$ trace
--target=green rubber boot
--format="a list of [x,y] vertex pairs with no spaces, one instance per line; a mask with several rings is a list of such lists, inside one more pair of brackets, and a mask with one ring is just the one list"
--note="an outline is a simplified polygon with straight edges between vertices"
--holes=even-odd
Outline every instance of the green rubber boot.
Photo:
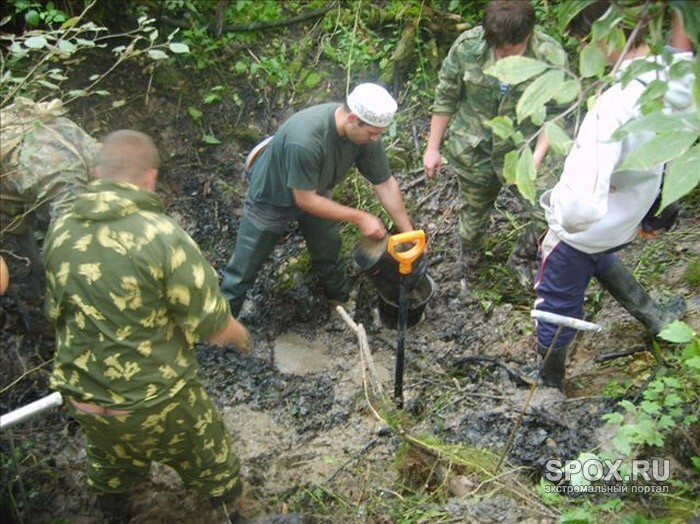
[[248,290],[253,284],[260,268],[272,252],[282,235],[274,232],[260,229],[244,214],[241,219],[238,230],[234,251],[223,273],[222,291],[229,301],[232,313],[236,318],[239,314]]
[[547,356],[548,348],[538,343],[537,351],[543,359],[540,369],[539,375],[542,385],[559,389],[560,391],[564,391],[565,368],[569,344],[560,347],[552,348]]
[[687,307],[685,299],[681,296],[675,297],[663,304],[655,302],[627,268],[617,260],[604,275],[595,275],[598,281],[631,315],[641,322],[651,334],[656,335],[668,324],[682,317]]

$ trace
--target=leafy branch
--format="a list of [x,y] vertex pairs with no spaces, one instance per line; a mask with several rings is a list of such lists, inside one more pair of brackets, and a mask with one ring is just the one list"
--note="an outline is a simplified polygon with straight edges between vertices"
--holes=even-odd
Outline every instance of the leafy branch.
[[[129,39],[128,45],[118,45],[110,50],[118,59],[105,71],[90,77],[88,85],[83,88],[70,90],[63,98],[64,103],[92,94],[106,95],[107,91],[95,91],[96,86],[108,75],[126,60],[144,55],[157,62],[169,58],[167,51],[176,54],[189,52],[188,45],[173,41],[176,31],[167,36],[164,42],[158,42],[159,32],[153,25],[154,19],[143,16],[138,19],[138,26],[132,30],[116,34],[105,34],[106,28],[84,20],[86,15],[96,2],[92,0],[78,16],[68,19],[58,29],[32,30],[20,35],[0,34],[0,40],[6,41],[9,53],[0,55],[0,107],[5,107],[18,96],[39,97],[47,91],[54,93],[60,90],[60,84],[68,79],[63,64],[83,51],[108,47],[107,42]],[[0,24],[6,25],[10,18],[6,17]],[[57,67],[46,67],[57,62]]]
[[[657,72],[656,78],[648,84],[639,100],[643,116],[618,130],[613,138],[620,140],[630,132],[647,132],[657,135],[643,147],[631,153],[620,169],[649,170],[668,163],[665,174],[660,211],[694,189],[700,182],[700,129],[700,81],[697,74],[700,67],[697,59],[675,61],[671,52],[664,49],[658,34],[650,43],[662,60],[636,60],[620,74],[620,68],[638,32],[647,21],[652,28],[663,24],[663,12],[648,2],[642,6],[623,8],[613,5],[607,13],[593,24],[592,42],[583,49],[579,57],[580,77],[560,64],[519,56],[509,57],[499,61],[485,72],[512,86],[529,81],[516,106],[517,125],[528,119],[540,129],[525,139],[510,116],[499,116],[486,122],[496,136],[505,140],[511,140],[517,148],[505,156],[503,175],[508,182],[516,185],[523,196],[534,203],[536,196],[535,183],[537,167],[532,150],[532,142],[544,132],[552,149],[557,154],[566,155],[574,140],[559,123],[573,113],[580,114],[585,101],[592,104],[605,87],[618,79],[625,86],[640,74],[651,71]],[[696,114],[665,115],[664,98],[668,91],[668,80],[677,80],[695,74],[694,94]],[[602,45],[621,54],[609,75],[605,73],[606,57]],[[570,104],[568,108],[546,120],[547,105],[552,103],[560,107]],[[625,38],[621,26],[630,19],[636,20],[629,37]],[[578,12],[568,8],[559,15],[569,20]],[[688,33],[695,34],[699,31],[691,18],[687,26]],[[592,78],[593,82],[584,89],[584,81]]]
[[638,406],[626,399],[618,403],[622,410],[608,414],[603,417],[608,423],[616,427],[613,443],[618,451],[633,459],[637,448],[644,445],[659,447],[664,445],[667,435],[676,429],[686,436],[696,455],[692,460],[693,467],[700,473],[700,451],[689,435],[685,428],[691,428],[698,423],[700,413],[696,403],[700,387],[700,336],[682,321],[676,321],[665,328],[658,336],[664,340],[681,345],[680,350],[668,356],[666,361],[674,364],[674,373],[654,379],[644,391],[642,400]]

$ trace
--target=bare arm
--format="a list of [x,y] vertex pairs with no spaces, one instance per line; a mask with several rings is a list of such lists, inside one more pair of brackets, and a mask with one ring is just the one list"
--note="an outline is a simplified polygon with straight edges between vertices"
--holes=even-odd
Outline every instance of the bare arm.
[[448,125],[451,119],[451,115],[432,115],[428,142],[423,160],[424,164],[424,173],[429,178],[434,178],[437,174],[441,172],[442,162],[442,158],[440,152],[440,148],[442,140]]
[[392,175],[388,180],[381,184],[374,186],[374,191],[384,208],[391,217],[400,232],[409,231],[413,229],[410,219],[406,210],[404,201],[397,181]]
[[251,342],[250,335],[245,326],[232,316],[231,316],[227,324],[224,329],[209,339],[209,342],[216,345],[232,345],[236,346],[239,352],[245,354],[249,353],[251,348]]
[[670,45],[676,49],[686,52],[692,52],[694,48],[692,40],[685,31],[683,25],[683,20],[681,15],[678,11],[673,10],[671,22],[671,28]]
[[542,161],[548,150],[550,144],[545,132],[541,131],[538,136],[538,137],[533,155],[536,168],[539,169]]
[[353,223],[358,226],[363,235],[371,238],[380,239],[386,235],[386,230],[381,220],[377,217],[371,214],[336,202],[329,198],[318,194],[313,190],[292,189],[296,204],[300,209],[310,214],[333,221]]

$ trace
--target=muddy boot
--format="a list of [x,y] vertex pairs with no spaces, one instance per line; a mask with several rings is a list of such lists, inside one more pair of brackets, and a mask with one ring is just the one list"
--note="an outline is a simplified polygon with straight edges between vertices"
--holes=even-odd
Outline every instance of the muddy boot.
[[281,234],[259,228],[244,214],[241,219],[238,230],[234,251],[223,273],[222,290],[229,302],[233,316],[239,316],[247,291],[253,284],[260,268],[272,252],[275,246],[281,237]]
[[461,268],[462,278],[468,281],[473,279],[476,272],[476,268],[478,268],[481,262],[482,253],[482,249],[473,247],[462,242],[461,251]]
[[548,348],[538,343],[537,348],[538,352],[543,359],[539,373],[539,377],[544,387],[552,387],[564,392],[564,385],[566,361],[569,345],[553,348],[548,352]]
[[656,335],[668,324],[682,317],[686,310],[686,302],[682,296],[675,297],[663,304],[655,302],[627,268],[617,260],[603,275],[595,275],[598,281],[629,313],[642,323],[651,334]]
[[221,505],[222,510],[225,512],[229,523],[233,524],[240,524],[246,521],[241,512],[242,500],[244,496],[245,486],[244,481],[240,480],[235,487],[224,495],[210,500],[213,506]]
[[112,524],[118,524],[127,523],[131,517],[131,494],[127,492],[125,493],[100,493],[97,498],[98,505],[103,515],[104,522]]
[[525,229],[519,238],[514,249],[509,256],[507,263],[508,268],[518,283],[521,287],[531,288],[534,282],[537,260],[539,228],[530,223]]

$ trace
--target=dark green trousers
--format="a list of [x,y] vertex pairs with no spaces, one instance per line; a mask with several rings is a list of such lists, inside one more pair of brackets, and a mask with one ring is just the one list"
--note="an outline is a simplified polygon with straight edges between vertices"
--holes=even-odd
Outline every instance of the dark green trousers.
[[[469,160],[469,165],[451,159],[457,176],[461,202],[461,207],[459,217],[459,234],[464,246],[471,250],[478,250],[482,249],[484,238],[487,231],[491,212],[500,191],[505,182],[502,173],[504,151],[493,152],[490,141],[484,141],[472,150],[471,154],[460,160]],[[529,215],[534,228],[538,233],[547,229],[544,214],[537,201],[532,204],[518,192],[516,188],[512,188],[514,193]],[[546,183],[550,180],[544,180],[537,179],[537,193],[538,197],[547,187]]]
[[[240,222],[234,251],[223,273],[222,291],[229,301],[234,316],[238,316],[248,290],[254,283],[258,272],[282,236],[284,229],[275,224],[265,227],[258,224],[248,213],[244,213]],[[349,290],[345,265],[341,257],[342,240],[338,223],[324,219],[305,213],[300,213],[296,218],[310,254],[313,267],[329,299],[347,301]]]

